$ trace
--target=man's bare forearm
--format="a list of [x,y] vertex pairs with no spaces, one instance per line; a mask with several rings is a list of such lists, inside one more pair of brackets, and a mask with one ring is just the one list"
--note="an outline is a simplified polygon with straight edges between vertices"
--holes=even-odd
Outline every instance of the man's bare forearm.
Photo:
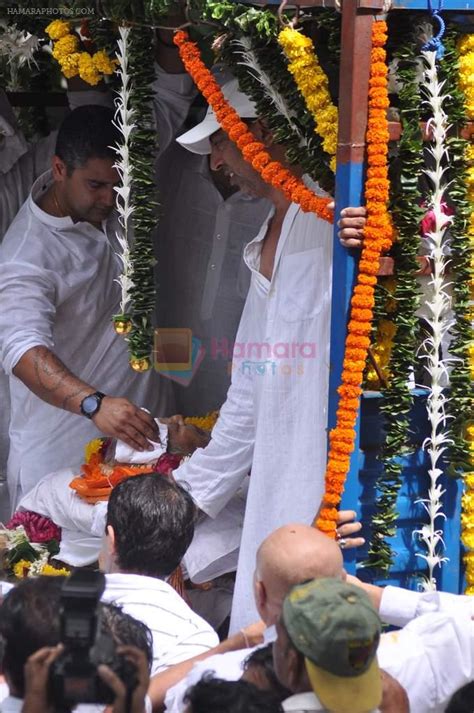
[[95,391],[94,387],[82,381],[73,374],[51,350],[43,346],[36,346],[26,352],[21,358],[13,370],[14,375],[18,378],[37,396],[48,403],[76,414],[80,414],[80,404],[85,396]]

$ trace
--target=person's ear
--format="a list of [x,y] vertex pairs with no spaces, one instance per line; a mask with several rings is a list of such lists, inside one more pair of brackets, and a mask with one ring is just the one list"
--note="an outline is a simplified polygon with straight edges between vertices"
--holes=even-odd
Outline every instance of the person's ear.
[[64,182],[67,177],[67,168],[65,163],[58,156],[54,155],[52,159],[51,166],[52,170],[53,178],[55,182]]
[[110,557],[114,557],[116,551],[115,544],[115,534],[114,529],[110,524],[106,528],[106,532],[107,552]]
[[273,145],[274,141],[273,134],[271,130],[268,127],[265,121],[261,119],[256,119],[251,126],[252,131],[257,141],[260,141],[262,143],[268,148]]
[[255,601],[259,615],[262,616],[262,612],[265,611],[268,600],[266,589],[264,583],[255,576],[254,587]]

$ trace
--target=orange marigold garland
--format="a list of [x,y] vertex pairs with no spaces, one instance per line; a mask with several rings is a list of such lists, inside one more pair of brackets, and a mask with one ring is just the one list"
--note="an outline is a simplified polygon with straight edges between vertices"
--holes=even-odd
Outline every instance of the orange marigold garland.
[[387,89],[387,71],[385,45],[387,38],[387,24],[382,21],[375,21],[372,30],[372,45],[369,90],[369,103],[367,141],[368,167],[365,188],[367,219],[357,281],[352,299],[341,381],[338,391],[340,397],[336,417],[336,427],[331,431],[329,451],[325,480],[325,493],[320,511],[315,523],[318,528],[330,536],[335,537],[338,508],[340,503],[355,441],[355,428],[367,352],[370,342],[369,337],[373,315],[374,291],[381,253],[390,247],[392,235],[391,223],[387,210],[389,186],[387,157],[389,137],[387,115],[389,104]]
[[280,163],[272,160],[263,143],[256,141],[254,136],[225,98],[218,84],[202,60],[197,44],[191,41],[186,31],[178,31],[174,36],[174,42],[178,46],[181,58],[186,69],[207,101],[214,111],[217,119],[222,128],[241,151],[244,158],[262,177],[264,181],[281,190],[287,199],[298,204],[304,212],[313,212],[321,218],[329,222],[333,223],[333,212],[327,207],[331,200],[316,195],[299,179]]

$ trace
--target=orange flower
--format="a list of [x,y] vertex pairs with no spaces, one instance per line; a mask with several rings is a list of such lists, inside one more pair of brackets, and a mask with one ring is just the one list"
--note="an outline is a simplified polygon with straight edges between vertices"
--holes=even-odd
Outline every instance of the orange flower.
[[367,220],[357,282],[351,302],[351,308],[341,382],[338,392],[340,398],[336,416],[336,426],[330,434],[330,445],[325,480],[325,493],[319,515],[314,523],[322,531],[334,538],[339,506],[355,442],[355,425],[357,418],[363,371],[370,342],[369,336],[373,314],[374,291],[381,253],[390,246],[392,235],[391,223],[387,210],[389,184],[387,160],[389,135],[385,109],[388,107],[386,54],[384,48],[387,37],[387,24],[382,21],[375,21],[372,28],[371,70],[369,84],[369,109],[367,137],[368,170],[365,189]]
[[237,113],[227,102],[218,84],[203,62],[197,44],[191,41],[186,31],[177,31],[174,36],[174,42],[179,49],[180,55],[186,69],[209,104],[213,109],[220,124],[231,140],[235,142],[241,151],[243,156],[262,177],[264,181],[281,190],[288,199],[299,204],[302,210],[306,212],[314,212],[318,217],[331,223],[333,222],[333,212],[328,207],[331,199],[318,196],[305,186],[302,180],[298,179],[280,164],[272,160],[263,143],[257,142],[245,123],[240,118]]

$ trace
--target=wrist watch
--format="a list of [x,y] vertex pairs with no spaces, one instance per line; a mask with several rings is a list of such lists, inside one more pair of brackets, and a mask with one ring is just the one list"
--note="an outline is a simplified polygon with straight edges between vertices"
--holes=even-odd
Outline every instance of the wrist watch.
[[95,414],[99,411],[101,404],[102,400],[106,395],[98,391],[87,396],[81,401],[80,408],[82,415],[86,416],[87,418],[92,419]]

